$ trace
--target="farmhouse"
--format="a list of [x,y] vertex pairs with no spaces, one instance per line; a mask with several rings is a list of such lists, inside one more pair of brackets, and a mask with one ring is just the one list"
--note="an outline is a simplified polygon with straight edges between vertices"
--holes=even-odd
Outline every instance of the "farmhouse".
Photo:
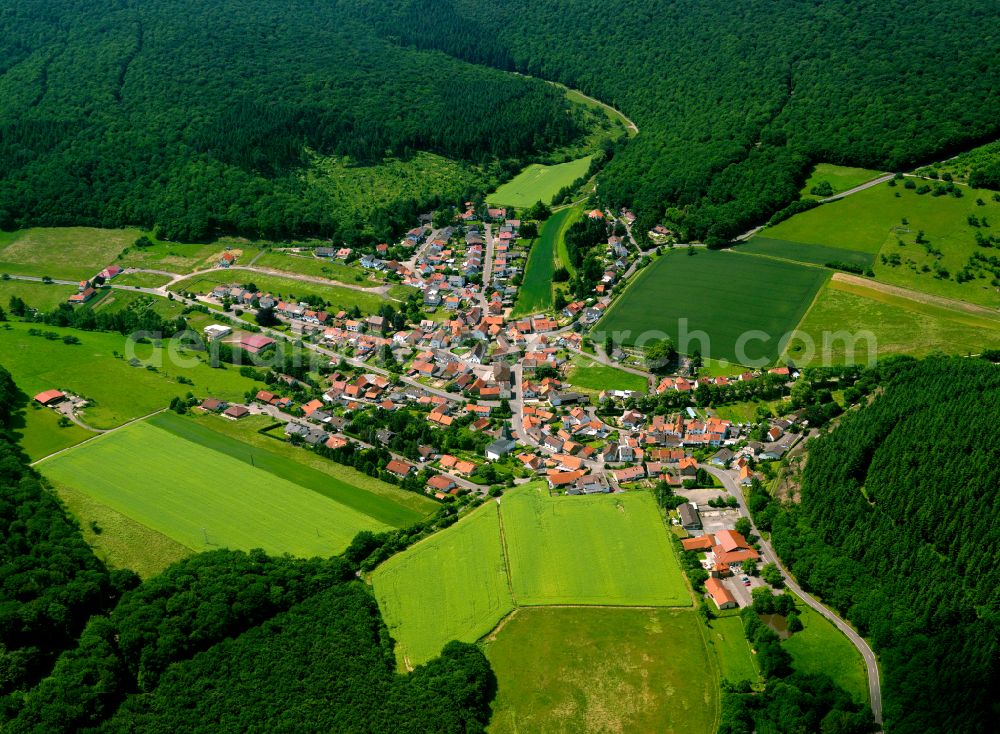
[[238,420],[250,414],[249,408],[241,405],[234,405],[226,409],[223,413],[224,416],[232,420]]
[[442,492],[447,492],[457,485],[454,480],[446,475],[435,475],[428,480],[427,485],[430,488]]
[[34,400],[44,406],[51,406],[62,402],[66,397],[64,393],[55,389],[51,389],[38,394],[34,398]]
[[70,295],[67,301],[72,304],[76,304],[85,303],[92,299],[96,293],[95,289],[88,286],[80,292]]
[[725,587],[719,579],[712,577],[706,580],[705,585],[706,590],[716,605],[720,610],[737,607],[737,603],[731,594]]
[[243,336],[239,343],[240,348],[252,354],[256,354],[275,344],[274,340],[265,336],[257,334]]

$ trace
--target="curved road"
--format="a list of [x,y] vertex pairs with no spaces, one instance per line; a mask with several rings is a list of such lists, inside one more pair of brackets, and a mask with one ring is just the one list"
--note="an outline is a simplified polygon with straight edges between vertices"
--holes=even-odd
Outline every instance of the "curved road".
[[708,472],[720,480],[730,494],[737,499],[742,514],[750,520],[753,533],[759,538],[762,560],[775,563],[781,572],[787,587],[802,599],[805,604],[833,623],[851,642],[860,652],[867,670],[870,703],[875,721],[881,726],[882,722],[882,706],[879,671],[876,655],[868,644],[848,623],[801,588],[787,570],[769,543],[759,532],[747,507],[741,489],[731,472],[705,466]]

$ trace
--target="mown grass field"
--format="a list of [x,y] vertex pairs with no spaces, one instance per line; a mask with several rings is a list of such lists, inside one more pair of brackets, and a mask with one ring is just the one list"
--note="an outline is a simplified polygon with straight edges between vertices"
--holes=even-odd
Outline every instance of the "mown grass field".
[[[36,461],[55,452],[75,445],[97,434],[73,424],[63,426],[59,425],[60,414],[51,409],[42,407],[32,401],[21,413],[12,419],[13,437],[31,461]],[[9,360],[4,354],[0,359],[0,366]]]
[[737,609],[720,611],[715,610],[717,616],[702,631],[705,636],[708,647],[716,659],[721,678],[734,683],[747,679],[753,683],[759,680],[759,675],[750,646],[745,635],[743,625]]
[[566,208],[552,215],[541,227],[538,238],[533,242],[525,268],[524,276],[512,314],[518,316],[544,311],[553,308],[553,296],[552,289],[557,243],[575,219],[574,215],[578,210],[574,208]]
[[377,283],[370,278],[374,271],[368,271],[357,265],[349,265],[340,260],[314,257],[309,250],[298,254],[272,251],[266,253],[255,261],[254,266],[287,272],[329,279],[345,283],[350,283],[373,288]]
[[457,523],[393,557],[377,568],[372,577],[375,594],[387,625],[397,644],[397,657],[404,668],[418,665],[438,655],[443,645],[453,639],[472,643],[489,632],[514,608],[500,536],[497,504],[491,501]]
[[551,497],[543,490],[527,488],[506,494],[499,505],[515,601],[520,605],[548,605],[552,604],[690,606],[691,598],[670,546],[666,531],[652,496],[645,492],[577,497]]
[[804,604],[797,602],[796,607],[805,628],[789,638],[781,644],[792,656],[794,669],[806,673],[825,673],[850,694],[857,703],[868,702],[867,672],[859,652],[834,625]]
[[798,338],[789,343],[787,353],[796,363],[819,363],[838,364],[847,361],[868,362],[869,349],[867,335],[874,341],[874,355],[880,358],[895,354],[925,355],[936,350],[954,354],[979,353],[984,349],[1000,347],[1000,320],[902,297],[851,283],[832,280],[824,289],[797,329],[808,336],[815,352],[809,360],[808,347]]
[[[239,401],[248,389],[258,389],[260,384],[241,376],[235,366],[215,370],[207,365],[203,353],[177,350],[175,360],[170,350],[149,344],[137,344],[116,333],[90,332],[10,321],[8,329],[0,329],[0,362],[10,371],[18,385],[29,397],[51,388],[67,390],[93,401],[82,413],[82,420],[96,428],[112,428],[130,420],[166,407],[172,398],[185,396],[189,390],[197,395]],[[81,344],[67,345],[61,341],[28,335],[27,330],[33,327],[78,338]],[[140,366],[132,367],[128,358],[134,355]],[[194,384],[178,383],[179,376],[190,379]],[[146,369],[146,365],[157,367],[155,371]]]
[[586,174],[593,156],[589,156],[554,165],[530,164],[512,179],[487,196],[487,203],[494,205],[521,207],[529,207],[539,201],[549,205],[558,192]]
[[[603,339],[604,334],[615,334],[616,342],[628,345],[639,344],[656,337],[669,336],[680,352],[700,350],[703,356],[756,366],[773,362],[779,355],[779,340],[797,325],[822,285],[831,276],[828,270],[756,256],[706,250],[693,255],[672,252],[654,262],[639,274],[593,330],[596,339]],[[708,339],[696,339],[694,331],[703,331]],[[736,349],[742,336],[744,341],[741,355]],[[690,335],[687,344],[680,336]]]
[[738,246],[738,252],[764,255],[792,260],[799,262],[821,265],[829,263],[845,263],[855,265],[865,269],[870,268],[874,263],[876,258],[875,254],[832,247],[810,243],[794,242],[775,239],[769,237],[755,236],[744,244]]
[[377,313],[387,299],[377,293],[361,291],[332,284],[326,285],[308,282],[239,269],[229,270],[220,269],[212,273],[179,281],[170,287],[173,292],[191,292],[199,294],[208,294],[218,285],[241,284],[254,284],[260,290],[271,293],[278,298],[296,301],[311,295],[321,297],[333,311],[350,309],[356,306],[366,313]]
[[616,368],[607,366],[584,357],[577,355],[572,358],[572,366],[566,379],[576,388],[588,392],[598,393],[604,390],[628,390],[645,392],[647,388],[647,382],[645,378]]
[[136,286],[150,288],[157,288],[165,285],[172,279],[164,275],[153,273],[134,272],[120,275],[113,280],[114,285],[119,285]]
[[136,230],[126,229],[115,230],[80,227],[60,228],[34,228],[7,234],[0,242],[0,273],[45,276],[61,279],[80,280],[91,277],[108,265],[115,263],[117,257],[122,250],[133,243],[140,233]]
[[386,530],[390,526],[299,483],[299,467],[287,459],[281,476],[274,472],[275,462],[261,454],[261,462],[270,462],[268,470],[256,466],[239,455],[247,450],[234,441],[201,444],[153,422],[142,421],[105,435],[39,464],[39,470],[56,485],[84,492],[90,498],[194,551],[223,547],[250,549],[260,547],[270,553],[289,553],[302,556],[331,555],[342,551],[359,530]]
[[879,177],[883,172],[862,168],[848,167],[825,163],[819,163],[814,168],[801,191],[801,197],[806,198],[823,198],[810,194],[812,188],[824,180],[830,183],[834,194],[843,192]]
[[[875,255],[874,272],[878,280],[928,293],[993,307],[1000,307],[1000,294],[987,278],[958,283],[954,277],[966,264],[973,253],[995,254],[996,250],[980,248],[975,242],[976,229],[967,222],[970,214],[980,220],[985,217],[990,226],[977,228],[987,235],[1000,231],[1000,203],[993,200],[993,192],[962,187],[963,197],[920,195],[898,182],[894,187],[883,184],[800,214],[762,232],[768,238],[858,251]],[[915,240],[921,230],[929,246],[942,254],[938,258]],[[937,277],[935,271],[940,265],[950,273],[948,278]],[[901,264],[891,265],[892,256],[898,256]],[[917,185],[936,183],[918,180]]]
[[493,734],[513,734],[517,732],[599,733],[610,732],[683,732],[687,734],[712,734],[717,724],[719,695],[715,660],[706,649],[697,615],[690,611],[636,609],[522,608],[486,643],[485,652],[500,682],[489,731]]
[[[225,237],[212,243],[206,244],[190,244],[151,240],[155,243],[145,248],[135,247],[133,240],[127,250],[123,252],[118,263],[124,267],[134,267],[183,274],[215,267],[222,254],[229,248],[233,253],[238,254],[238,264],[247,264],[260,252],[261,247],[239,238]],[[136,237],[141,233],[135,232]]]
[[14,280],[0,280],[0,308],[7,311],[11,297],[19,297],[30,307],[43,311],[51,311],[59,305],[66,302],[70,295],[78,292],[77,288],[73,286]]

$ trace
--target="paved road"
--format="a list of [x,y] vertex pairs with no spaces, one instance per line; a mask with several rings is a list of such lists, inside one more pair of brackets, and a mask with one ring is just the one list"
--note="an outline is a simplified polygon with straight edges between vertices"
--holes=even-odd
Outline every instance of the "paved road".
[[492,234],[492,225],[486,222],[484,238],[486,246],[482,280],[483,282],[483,296],[485,300],[487,294],[487,290],[492,290],[492,285],[491,281],[495,251],[495,241]]
[[858,649],[866,666],[871,707],[875,721],[882,725],[882,705],[879,673],[876,655],[866,641],[846,622],[834,612],[823,605],[799,586],[780,560],[768,541],[763,538],[757,529],[746,505],[741,489],[732,472],[718,469],[707,465],[703,467],[711,474],[722,481],[728,492],[738,500],[741,513],[750,520],[753,531],[760,539],[761,554],[763,562],[774,562],[782,573],[786,586],[809,606],[833,623],[852,643]]
[[293,280],[327,286],[334,286],[390,298],[387,294],[390,287],[389,283],[372,287],[367,287],[321,277],[305,275],[276,269],[247,265],[233,265],[228,268],[210,268],[186,274],[170,274],[160,271],[128,268],[125,272],[150,272],[165,275],[172,275],[173,279],[162,287],[164,291],[170,286],[182,281],[206,275],[219,276],[225,272],[236,271],[246,271]]
[[846,191],[819,200],[823,203],[831,202],[865,190],[888,181],[894,177],[894,173],[888,173]]

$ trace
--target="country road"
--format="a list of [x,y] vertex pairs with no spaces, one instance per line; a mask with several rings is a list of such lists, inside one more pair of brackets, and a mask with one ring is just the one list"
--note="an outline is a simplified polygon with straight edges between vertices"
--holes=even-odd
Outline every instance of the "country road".
[[762,561],[775,563],[781,572],[787,588],[800,597],[805,604],[833,623],[851,642],[859,650],[867,670],[870,703],[875,721],[881,726],[882,722],[882,704],[878,663],[875,653],[864,639],[846,622],[834,612],[822,604],[799,586],[776,554],[768,541],[764,539],[749,512],[740,487],[730,471],[704,466],[706,470],[721,481],[729,493],[737,499],[742,515],[750,520],[753,532],[759,539]]

